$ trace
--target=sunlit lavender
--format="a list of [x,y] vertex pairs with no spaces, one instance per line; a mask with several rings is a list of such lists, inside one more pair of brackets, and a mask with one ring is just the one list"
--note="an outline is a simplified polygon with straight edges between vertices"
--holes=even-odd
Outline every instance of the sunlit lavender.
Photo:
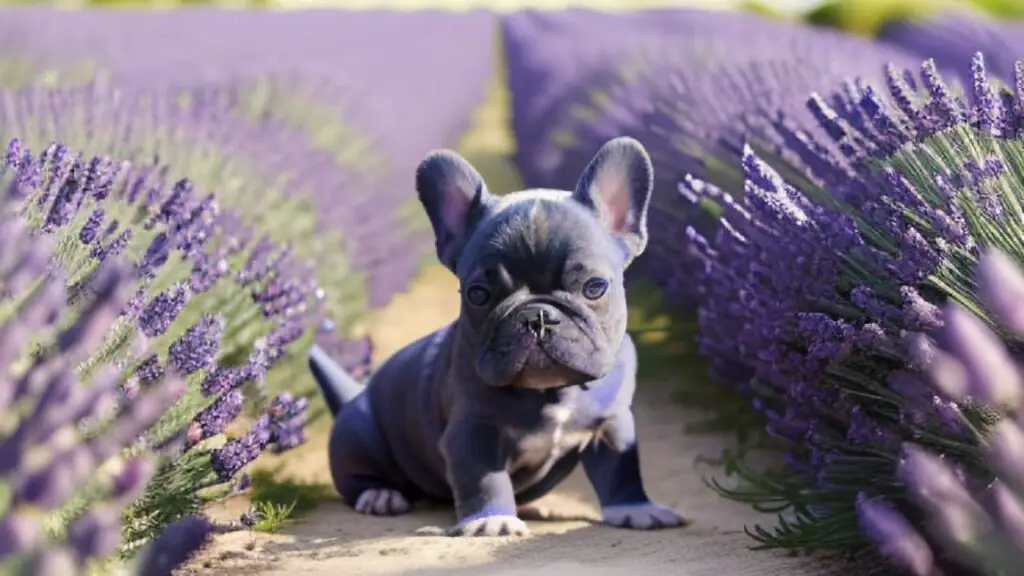
[[[790,150],[792,129],[801,128],[824,140],[828,138],[803,105],[809,92],[830,90],[850,78],[881,83],[886,63],[911,68],[919,59],[896,48],[830,30],[822,30],[751,14],[695,10],[672,10],[621,18],[616,15],[579,12],[514,14],[502,19],[507,41],[514,43],[509,65],[511,85],[519,82],[532,89],[513,96],[517,111],[523,109],[514,125],[521,147],[515,161],[530,186],[567,187],[604,140],[621,135],[637,137],[648,148],[655,166],[656,184],[649,221],[651,238],[646,253],[632,270],[633,275],[656,281],[669,303],[692,308],[696,297],[692,276],[698,265],[685,266],[690,250],[686,225],[710,235],[718,224],[706,205],[691,206],[677,191],[687,174],[705,179],[736,196],[744,189],[740,161],[745,143],[771,158],[782,157],[799,171],[801,158]],[[576,72],[558,75],[554,71],[570,68]],[[614,58],[599,58],[593,55],[610,52]]]
[[[27,348],[10,347],[12,357],[1,364],[17,368],[19,359],[51,356],[82,379],[93,383],[106,395],[87,405],[93,412],[73,418],[88,443],[133,421],[125,416],[157,391],[174,390],[174,395],[96,458],[95,466],[106,466],[109,458],[147,458],[146,476],[119,506],[126,507],[117,537],[98,557],[116,550],[122,558],[131,556],[176,521],[201,513],[205,505],[238,489],[239,472],[267,450],[284,450],[302,444],[307,401],[285,393],[272,398],[262,384],[289,349],[320,317],[323,293],[305,265],[288,251],[220,207],[217,196],[199,190],[188,179],[169,180],[166,168],[156,165],[135,166],[105,157],[88,158],[56,142],[36,153],[15,139],[8,146],[4,167],[6,196],[19,225],[26,227],[33,240],[53,244],[53,253],[36,257],[35,268],[60,277],[40,285],[18,276],[4,283],[6,306],[15,311],[27,294],[37,293],[52,284],[62,291],[51,298],[66,301],[70,312],[93,322],[65,327],[57,316],[40,313],[20,337],[2,339],[5,343],[26,342]],[[108,267],[124,260],[126,269],[116,285],[124,300],[93,312],[88,299]],[[56,510],[51,524],[59,533],[91,499],[92,493]],[[225,438],[228,427],[239,418],[246,403],[262,411],[246,434]],[[68,467],[64,459],[58,459],[56,476],[73,487],[87,473]],[[72,337],[77,339],[80,358],[69,352]],[[4,252],[17,264],[18,251]],[[45,421],[45,412],[26,421]],[[17,458],[10,466],[25,467]]]
[[[751,479],[754,487],[722,492],[753,503],[778,502],[787,523],[755,533],[768,546],[856,549],[864,542],[850,514],[858,498],[901,498],[905,490],[897,472],[902,444],[908,440],[962,464],[979,445],[971,429],[985,429],[997,416],[986,406],[937,395],[918,366],[928,347],[912,334],[931,334],[945,325],[941,307],[951,301],[973,312],[981,309],[970,274],[982,246],[997,246],[1019,261],[1015,230],[1021,225],[1018,129],[1024,92],[1005,92],[987,79],[983,56],[975,55],[970,100],[952,94],[931,60],[922,64],[914,91],[902,70],[890,68],[884,90],[862,83],[831,99],[813,95],[807,102],[838,153],[803,132],[793,132],[788,140],[806,169],[801,179],[784,177],[748,147],[744,153],[745,195],[737,201],[711,183],[690,178],[684,189],[689,196],[718,202],[724,210],[721,232],[711,238],[689,231],[704,260],[699,342],[719,381],[748,393],[768,420],[768,431],[787,444],[787,467],[772,484],[757,481],[761,474],[739,467],[740,475]],[[782,494],[780,486],[799,491],[799,499]],[[828,526],[828,539],[817,537]]]
[[[282,11],[225,9],[215,6],[196,6],[172,11],[64,10],[46,6],[8,6],[0,9],[0,40],[11,54],[0,59],[0,85],[16,87],[46,79],[67,87],[93,83],[100,74],[124,92],[175,96],[198,88],[207,93],[192,120],[156,115],[159,123],[192,131],[181,144],[191,153],[194,146],[215,147],[222,162],[229,160],[236,166],[222,181],[231,182],[244,167],[244,178],[237,193],[199,173],[210,163],[197,154],[189,163],[168,156],[170,144],[132,143],[142,154],[155,154],[208,189],[217,189],[224,204],[242,208],[250,196],[236,196],[255,188],[266,189],[267,200],[286,193],[302,204],[283,211],[266,206],[252,207],[263,218],[272,214],[277,240],[290,242],[305,256],[333,253],[335,276],[320,279],[329,293],[338,329],[350,328],[368,305],[380,306],[405,287],[429,254],[423,241],[429,238],[426,222],[411,200],[411,173],[423,155],[436,146],[455,146],[469,123],[470,111],[480,104],[493,71],[494,24],[490,13],[308,10]],[[101,147],[59,126],[43,140],[58,139],[95,154],[124,153]],[[217,88],[231,92],[229,98],[216,98]],[[94,121],[102,128],[111,121],[100,117]],[[104,97],[89,104],[104,105]],[[222,115],[209,116],[218,107]],[[137,135],[155,132],[132,130]]]
[[[0,409],[5,415],[6,430],[0,437],[0,568],[7,573],[78,575],[88,564],[107,559],[121,548],[124,510],[142,494],[160,466],[159,454],[138,449],[153,439],[148,433],[167,410],[186,393],[186,381],[172,374],[129,401],[119,400],[118,389],[123,375],[109,347],[111,337],[131,337],[122,330],[127,321],[121,315],[132,294],[133,270],[109,259],[80,286],[75,304],[69,304],[68,287],[62,269],[53,266],[54,238],[34,233],[25,221],[6,210],[0,220],[0,240],[6,248],[0,262],[0,281],[4,295],[0,320],[0,364],[4,369],[0,384]],[[166,574],[201,546],[213,525],[190,546],[165,542],[150,552],[164,555],[168,546],[175,548],[176,562],[168,562],[163,571],[153,571],[151,562],[142,574]],[[14,344],[24,342],[33,344],[26,349]],[[180,532],[187,527],[177,524],[172,530]],[[93,478],[83,486],[82,478]]]
[[[862,526],[884,555],[916,576],[930,576],[943,560],[954,560],[980,574],[1004,575],[1016,573],[1024,558],[1024,432],[1021,428],[1024,403],[1024,373],[996,330],[1009,332],[1015,345],[1024,334],[1021,312],[1024,307],[1024,278],[1017,263],[999,250],[984,254],[975,272],[986,314],[981,318],[953,303],[944,308],[945,324],[936,336],[942,347],[929,339],[930,354],[920,362],[939,395],[957,402],[982,402],[1002,419],[992,429],[969,429],[979,445],[966,464],[912,444],[904,444],[898,475],[908,488],[909,497],[896,503],[862,494],[856,508]],[[898,508],[924,521],[911,522]]]

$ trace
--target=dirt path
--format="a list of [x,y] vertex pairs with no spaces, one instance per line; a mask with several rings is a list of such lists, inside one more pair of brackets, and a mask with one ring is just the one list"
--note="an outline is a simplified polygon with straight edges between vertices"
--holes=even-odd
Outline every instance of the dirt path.
[[[772,519],[759,517],[744,507],[717,497],[702,484],[702,475],[711,472],[694,464],[698,456],[715,457],[724,445],[725,438],[684,435],[683,426],[694,416],[669,399],[670,383],[641,382],[635,405],[644,477],[651,495],[695,520],[688,528],[644,533],[600,526],[584,520],[531,523],[531,538],[459,539],[414,535],[418,528],[447,525],[452,519],[450,509],[422,510],[403,517],[377,518],[358,515],[337,501],[327,501],[279,534],[231,534],[221,537],[200,562],[197,574],[334,575],[527,574],[625,574],[631,571],[659,569],[686,576],[798,576],[836,573],[817,562],[749,550],[751,541],[742,531],[744,525]],[[383,355],[449,319],[455,314],[455,285],[445,270],[430,270],[416,287],[375,319],[373,332]],[[592,492],[579,471],[564,486],[541,502],[565,517],[596,518]],[[301,448],[287,454],[288,472],[300,479],[330,483],[325,464],[326,439],[322,432]],[[223,504],[216,513],[235,514],[247,504],[243,500]]]

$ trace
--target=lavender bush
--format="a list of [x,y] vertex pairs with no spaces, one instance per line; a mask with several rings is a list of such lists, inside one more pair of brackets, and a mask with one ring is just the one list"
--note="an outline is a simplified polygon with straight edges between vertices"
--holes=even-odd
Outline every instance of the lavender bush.
[[[981,298],[994,325],[954,304],[948,304],[944,311],[945,322],[937,337],[944,345],[928,340],[934,351],[922,364],[939,394],[957,403],[972,399],[986,403],[1002,420],[987,431],[966,427],[980,446],[965,465],[911,444],[905,444],[898,469],[899,478],[906,485],[909,496],[906,502],[890,502],[864,494],[858,498],[857,511],[862,526],[883,554],[915,576],[932,576],[941,560],[953,560],[979,574],[1007,575],[1016,573],[1024,560],[1024,467],[1020,464],[1024,449],[1024,431],[1021,427],[1024,404],[1024,376],[1014,354],[995,330],[1005,333],[1014,347],[1024,338],[1024,277],[1015,261],[998,250],[982,255],[976,276]],[[899,509],[908,509],[919,522],[912,522]]]
[[[290,265],[303,279],[294,282],[316,282],[324,318],[330,318],[339,336],[347,335],[366,312],[366,290],[357,268],[373,267],[368,261],[352,262],[346,258],[346,248],[363,250],[380,233],[367,206],[336,192],[360,188],[363,178],[339,168],[331,154],[304,146],[302,133],[273,118],[253,119],[260,109],[242,109],[241,86],[226,85],[141,91],[109,85],[98,79],[79,87],[47,89],[36,86],[0,92],[0,136],[17,135],[25,145],[40,148],[55,140],[77,142],[84,153],[125,158],[142,165],[158,164],[148,168],[160,186],[186,176],[204,189],[217,191],[217,203],[229,210],[240,235],[250,229],[260,231],[261,259],[271,258],[277,244],[295,256]],[[285,359],[269,383],[273,390],[308,381],[303,358]],[[243,361],[256,332],[241,333],[240,348],[224,351],[234,361]],[[331,253],[332,266],[301,269],[302,265]],[[311,329],[303,334],[297,346],[305,348],[313,336]],[[409,240],[400,233],[392,236],[400,244]],[[394,291],[405,285],[391,283]],[[353,220],[353,215],[369,222]],[[302,394],[306,389],[291,389]]]
[[744,149],[745,195],[737,200],[709,182],[689,178],[683,187],[686,198],[716,202],[723,208],[722,227],[713,238],[689,230],[703,260],[699,346],[712,362],[715,377],[749,394],[768,421],[768,431],[787,445],[786,469],[764,473],[750,470],[737,460],[730,465],[750,485],[737,489],[717,487],[730,496],[780,513],[781,524],[773,529],[757,528],[752,534],[768,547],[862,549],[866,542],[856,523],[855,504],[859,496],[899,499],[906,493],[897,473],[901,443],[910,441],[966,466],[979,447],[969,429],[985,429],[999,417],[982,403],[946,399],[934,393],[919,365],[929,348],[913,334],[931,334],[944,324],[940,308],[950,301],[981,315],[970,272],[982,246],[998,247],[1019,262],[1023,257],[1016,231],[1024,222],[1020,206],[1022,115],[1024,111],[1024,65],[1018,68],[1015,93],[989,83],[982,54],[975,55],[969,99],[952,93],[931,61],[924,62],[915,92],[902,71],[890,68],[885,86],[889,101],[872,85],[855,81],[830,99],[814,94],[807,104],[833,142],[831,149],[806,132],[781,130],[798,162],[787,167],[799,176],[784,178],[750,148]]
[[[4,296],[0,318],[0,409],[5,415],[4,433],[0,437],[0,572],[30,574],[78,574],[116,552],[121,542],[123,510],[140,496],[161,463],[145,448],[160,417],[186,393],[186,382],[172,374],[129,401],[117,402],[121,371],[104,354],[104,338],[116,325],[131,295],[133,271],[110,258],[79,288],[75,303],[71,305],[63,269],[54,266],[54,237],[33,233],[26,221],[6,211],[0,221],[0,239],[5,249],[0,262],[0,282]],[[163,576],[203,544],[216,527],[198,516],[177,522],[165,538],[140,565],[140,574]],[[17,345],[48,333],[49,337],[26,349]],[[173,538],[176,533],[188,533],[192,544]],[[93,479],[83,487],[82,478]],[[155,562],[156,557],[174,561]]]
[[[513,123],[522,148],[515,159],[531,186],[561,186],[574,178],[604,140],[621,134],[638,138],[650,151],[657,175],[650,219],[651,238],[647,252],[632,272],[657,282],[669,302],[686,306],[694,304],[693,268],[665,263],[685,260],[690,247],[679,221],[686,221],[707,235],[716,227],[714,215],[694,209],[677,194],[678,183],[691,173],[739,196],[744,180],[738,167],[745,140],[769,158],[781,157],[799,166],[799,158],[789,151],[786,135],[798,126],[824,139],[825,135],[801,104],[812,90],[828,90],[850,76],[882,81],[886,62],[911,67],[918,60],[896,48],[829,30],[820,30],[750,14],[693,10],[675,10],[622,21],[616,15],[568,12],[564,14],[528,13],[502,19],[510,54],[509,73],[516,113],[523,115]],[[580,79],[574,87],[564,87],[567,78]],[[579,70],[573,74],[555,74],[564,69]],[[780,133],[779,122],[789,127]]]
[[[168,181],[168,168],[157,165],[136,166],[100,156],[89,158],[55,142],[36,154],[17,139],[10,142],[5,158],[3,191],[34,240],[52,242],[55,251],[35,264],[42,270],[60,270],[71,320],[106,314],[89,324],[64,326],[58,317],[42,314],[16,337],[3,337],[12,359],[53,357],[67,365],[68,374],[115,396],[111,406],[90,402],[88,407],[101,411],[76,425],[86,449],[98,442],[104,446],[96,465],[115,455],[130,458],[155,450],[159,456],[147,472],[153,478],[140,493],[120,503],[127,506],[119,552],[127,558],[177,520],[199,513],[208,502],[245,486],[238,473],[267,449],[282,451],[301,443],[307,401],[287,395],[244,398],[242,385],[260,384],[285,356],[288,347],[305,334],[321,313],[322,292],[305,264],[219,206],[217,196],[200,192],[188,179]],[[128,291],[126,303],[93,311],[88,297],[107,263],[119,258],[131,261],[130,274],[118,282],[119,289]],[[107,432],[129,426],[132,407],[164,387],[178,392],[157,412],[122,434],[120,444],[101,441]],[[2,310],[17,310],[26,298],[49,286],[30,276],[3,284]],[[57,535],[92,501],[83,496],[60,507],[49,519]],[[263,410],[243,435],[224,440],[225,431],[239,416],[247,400]],[[55,478],[75,486],[87,474],[70,468],[64,459],[55,459]],[[12,471],[31,464],[16,443],[5,461]],[[79,338],[81,359],[67,353],[67,332]],[[4,254],[16,263],[27,258],[5,244]],[[164,384],[173,374],[183,379],[181,385]],[[33,424],[45,420],[45,413],[25,420]],[[152,561],[167,561],[158,553]]]

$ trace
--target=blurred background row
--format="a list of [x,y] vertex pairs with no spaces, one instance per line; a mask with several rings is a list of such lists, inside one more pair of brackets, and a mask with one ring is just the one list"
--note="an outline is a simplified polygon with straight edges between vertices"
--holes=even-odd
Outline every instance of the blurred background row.
[[583,8],[612,11],[625,11],[655,8],[680,7],[725,10],[748,10],[782,18],[799,19],[819,25],[839,28],[857,33],[872,34],[885,22],[893,18],[925,14],[942,9],[969,6],[999,18],[1024,18],[1024,3],[1014,0],[325,0],[225,0],[215,1],[193,0],[37,0],[6,0],[0,4],[13,5],[50,5],[71,8],[81,6],[142,7],[169,8],[179,6],[210,4],[228,7],[265,7],[271,9],[298,9],[314,7],[357,9],[388,9],[411,10],[425,9],[464,10],[483,9],[508,12],[523,9],[562,10],[569,8]]

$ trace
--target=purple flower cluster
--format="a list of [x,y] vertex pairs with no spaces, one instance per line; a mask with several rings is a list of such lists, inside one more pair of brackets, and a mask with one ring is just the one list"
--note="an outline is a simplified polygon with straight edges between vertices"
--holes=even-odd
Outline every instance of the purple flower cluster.
[[[125,459],[121,456],[185,393],[185,382],[174,375],[132,399],[102,431],[69,444],[60,435],[80,430],[83,422],[104,417],[109,406],[115,404],[119,371],[107,365],[86,382],[73,369],[103,343],[103,337],[131,295],[132,270],[112,261],[105,262],[85,286],[91,295],[84,312],[58,334],[55,353],[26,356],[20,344],[55,323],[72,318],[63,270],[52,267],[54,243],[51,238],[34,234],[29,224],[9,212],[10,202],[1,202],[0,237],[5,248],[0,260],[0,286],[24,286],[27,279],[41,282],[29,297],[0,322],[0,410],[9,426],[0,437],[0,481],[10,488],[10,498],[0,506],[0,563],[27,574],[80,574],[88,562],[106,558],[121,546],[122,510],[140,496],[156,470],[155,460],[146,454]],[[39,512],[57,512],[82,495],[84,477],[103,481],[90,487],[104,490],[105,497],[77,514],[68,527],[62,542],[47,541]],[[199,547],[164,541],[152,549],[158,554],[174,553],[163,572],[143,572],[149,574],[167,574]],[[195,535],[198,531],[178,522],[171,531]],[[11,409],[16,405],[26,406],[26,411]],[[111,474],[111,463],[119,463]]]
[[[265,413],[261,415],[245,434],[238,438],[231,439],[223,446],[211,451],[213,469],[220,481],[227,482],[237,475],[240,470],[260,456],[268,448],[277,453],[292,449],[305,442],[304,428],[307,418],[308,399],[295,397],[287,392],[281,392],[273,399]],[[220,432],[239,413],[241,396],[229,391],[222,395],[202,413],[189,432],[189,441],[198,441]]]
[[[945,326],[936,334],[944,349],[937,348],[923,366],[938,391],[953,402],[981,401],[1000,414],[1001,421],[989,430],[978,431],[980,447],[976,456],[983,464],[984,474],[970,473],[965,465],[914,444],[905,444],[897,473],[909,492],[909,501],[902,506],[926,520],[914,524],[894,504],[862,492],[856,506],[861,525],[883,554],[915,576],[930,576],[936,572],[936,565],[944,556],[980,573],[1015,574],[1024,558],[1024,374],[1002,339],[983,320],[953,302],[945,307]],[[1001,252],[995,251],[982,255],[976,275],[984,304],[1001,327],[1024,339],[1021,311],[1024,307],[1024,278],[1016,262]]]
[[655,168],[657,186],[649,215],[650,240],[647,251],[630,273],[656,282],[669,302],[691,307],[696,298],[690,252],[690,241],[684,232],[687,224],[710,236],[718,222],[703,206],[690,206],[678,193],[678,187],[688,174],[701,178],[737,197],[742,191],[743,175],[737,170],[747,141],[765,156],[799,164],[801,158],[790,151],[789,137],[795,126],[826,142],[827,136],[811,112],[801,105],[812,91],[831,90],[849,77],[859,77],[869,84],[884,81],[884,65],[915,66],[919,59],[892,46],[752,14],[694,10],[675,10],[622,17],[617,15],[570,11],[565,13],[529,12],[502,17],[510,53],[509,72],[517,118],[514,123],[519,149],[515,162],[530,186],[569,188],[598,147],[610,137],[635,136],[649,149]]
[[298,446],[305,442],[304,431],[304,426],[306,422],[308,402],[306,398],[297,398],[285,391],[276,396],[268,410],[271,420],[271,427],[273,447],[274,452],[282,452]]
[[262,414],[245,434],[238,438],[229,440],[225,445],[212,451],[212,457],[213,471],[222,482],[227,482],[238,474],[240,470],[260,456],[270,445],[273,439],[272,418],[269,414]]
[[[764,539],[779,546],[818,545],[814,531],[850,512],[860,491],[870,496],[899,494],[901,483],[894,473],[901,445],[908,439],[938,452],[961,455],[978,444],[970,430],[992,420],[990,411],[937,394],[921,369],[923,359],[934,357],[934,348],[916,334],[932,334],[946,324],[940,307],[948,301],[978,309],[969,272],[982,246],[996,246],[1020,257],[1015,238],[1021,218],[1016,198],[1021,177],[1015,162],[1024,112],[1024,66],[1019,67],[1015,93],[990,84],[982,55],[974,56],[970,104],[947,88],[932,61],[923,63],[919,78],[895,67],[888,68],[883,94],[870,83],[851,81],[831,99],[812,94],[807,106],[831,141],[829,147],[808,132],[776,125],[796,163],[774,162],[800,176],[783,177],[748,146],[743,150],[744,196],[737,200],[710,182],[688,177],[682,191],[691,202],[713,201],[723,209],[720,230],[711,237],[687,230],[702,260],[699,347],[711,359],[713,376],[750,394],[767,418],[769,432],[788,443],[787,466],[801,490],[801,503],[783,495],[793,506],[790,521]],[[831,541],[858,545],[857,535],[836,532]]]

